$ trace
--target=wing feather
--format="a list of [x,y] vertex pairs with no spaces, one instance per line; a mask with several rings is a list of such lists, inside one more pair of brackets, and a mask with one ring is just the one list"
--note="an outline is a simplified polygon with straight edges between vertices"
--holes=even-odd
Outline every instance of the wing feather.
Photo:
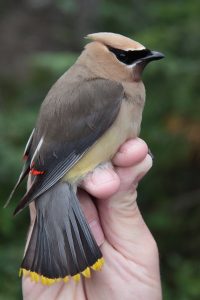
[[[117,116],[120,109],[122,100],[124,96],[124,91],[122,85],[118,82],[97,78],[97,79],[82,81],[66,90],[64,94],[57,99],[47,98],[42,106],[35,131],[33,144],[30,151],[32,155],[37,152],[34,162],[34,169],[45,171],[43,175],[36,176],[32,185],[20,202],[14,213],[16,214],[20,211],[32,201],[46,191],[62,178],[80,159],[90,148],[106,131],[113,123]],[[37,153],[38,144],[40,144],[40,148]],[[43,139],[42,145],[39,143]],[[52,110],[49,112],[50,106]]]
[[25,158],[25,162],[24,164],[21,172],[17,181],[8,198],[4,206],[4,208],[7,207],[11,200],[15,192],[21,183],[27,175],[29,173],[30,169],[30,161],[29,156],[31,145],[32,147],[33,137],[35,129],[34,128],[31,134],[25,147],[25,149],[23,155],[24,160]]

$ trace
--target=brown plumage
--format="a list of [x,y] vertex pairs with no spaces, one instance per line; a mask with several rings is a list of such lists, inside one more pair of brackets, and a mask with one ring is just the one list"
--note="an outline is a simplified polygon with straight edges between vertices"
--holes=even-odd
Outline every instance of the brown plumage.
[[22,263],[22,274],[30,274],[33,280],[49,284],[54,283],[59,278],[67,281],[69,275],[78,280],[81,274],[88,278],[90,274],[90,267],[96,270],[102,266],[102,255],[91,233],[84,216],[80,208],[76,193],[77,186],[82,178],[101,164],[111,160],[119,147],[126,139],[135,137],[139,134],[143,108],[145,100],[145,90],[141,78],[142,70],[149,61],[162,58],[162,54],[147,49],[139,43],[120,35],[111,33],[98,33],[87,36],[93,41],[86,45],[85,49],[72,67],[53,85],[42,104],[34,132],[29,140],[25,153],[26,162],[15,189],[29,171],[32,175],[32,181],[31,185],[15,210],[15,214],[19,212],[31,202],[35,201],[37,215],[32,235]]

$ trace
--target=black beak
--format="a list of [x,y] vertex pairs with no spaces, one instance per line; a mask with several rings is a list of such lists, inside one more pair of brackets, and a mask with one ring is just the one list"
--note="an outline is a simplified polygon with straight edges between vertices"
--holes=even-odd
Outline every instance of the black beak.
[[134,57],[136,53],[138,54],[138,58],[136,61],[136,65],[134,68],[134,79],[136,82],[141,80],[141,75],[144,69],[148,63],[155,60],[159,60],[165,57],[161,52],[153,51],[152,51],[148,49],[143,49],[145,50],[135,51],[134,53]]
[[165,57],[164,54],[160,53],[162,52],[153,51],[149,51],[148,55],[146,55],[146,56],[142,58],[142,62],[143,61],[149,62],[155,60],[159,60]]

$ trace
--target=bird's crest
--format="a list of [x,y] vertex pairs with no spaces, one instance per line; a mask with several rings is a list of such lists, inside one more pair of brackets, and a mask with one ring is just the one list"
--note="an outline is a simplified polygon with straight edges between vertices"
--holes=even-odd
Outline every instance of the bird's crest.
[[89,34],[84,38],[94,41],[96,41],[111,47],[120,49],[125,50],[140,50],[145,49],[145,47],[139,43],[131,39],[120,34],[113,33],[107,32],[102,32],[98,33]]

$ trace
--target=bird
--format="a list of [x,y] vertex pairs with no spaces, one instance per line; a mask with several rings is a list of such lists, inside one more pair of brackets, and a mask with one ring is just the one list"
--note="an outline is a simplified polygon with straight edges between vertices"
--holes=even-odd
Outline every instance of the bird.
[[159,52],[150,50],[132,39],[116,33],[103,32],[88,34],[86,37],[88,42],[74,64],[62,75],[50,89],[41,106],[36,124],[29,138],[23,154],[24,164],[17,182],[9,197],[7,204],[22,181],[27,175],[31,182],[27,190],[14,211],[14,216],[34,201],[36,210],[36,217],[31,235],[20,269],[20,276],[30,276],[31,280],[47,285],[60,281],[68,282],[71,278],[78,282],[82,278],[89,278],[93,271],[100,270],[104,263],[101,251],[94,238],[81,208],[77,194],[77,189],[81,182],[88,174],[110,162],[119,148],[127,140],[139,136],[145,99],[145,89],[142,79],[142,73],[147,64],[152,61],[161,59],[165,56]]

